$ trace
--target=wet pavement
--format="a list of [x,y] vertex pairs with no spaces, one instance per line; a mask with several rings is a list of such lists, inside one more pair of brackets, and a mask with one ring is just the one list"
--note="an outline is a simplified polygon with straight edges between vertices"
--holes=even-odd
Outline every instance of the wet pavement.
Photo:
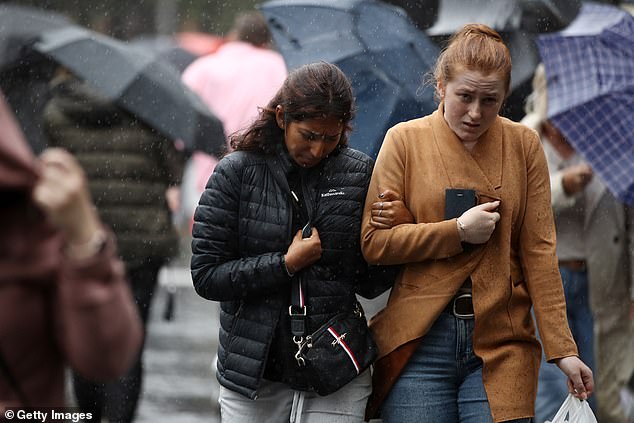
[[[144,423],[167,422],[174,423],[212,423],[220,421],[217,405],[218,386],[212,366],[217,347],[218,304],[201,298],[194,292],[188,268],[164,268],[159,278],[160,284],[153,302],[144,360],[145,366],[145,376],[143,393],[135,422]],[[172,320],[166,320],[164,314],[166,310],[168,291],[174,291],[174,306]]]

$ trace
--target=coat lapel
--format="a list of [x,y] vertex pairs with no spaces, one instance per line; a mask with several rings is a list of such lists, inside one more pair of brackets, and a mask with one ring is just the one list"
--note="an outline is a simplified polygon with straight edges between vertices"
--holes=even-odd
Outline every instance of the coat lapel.
[[443,103],[441,103],[438,110],[432,115],[432,125],[436,146],[440,153],[448,185],[447,187],[475,189],[483,197],[481,202],[491,201],[501,198],[498,191],[502,184],[503,132],[502,125],[498,117],[489,130],[479,140],[472,152],[468,151],[447,124],[443,116]]

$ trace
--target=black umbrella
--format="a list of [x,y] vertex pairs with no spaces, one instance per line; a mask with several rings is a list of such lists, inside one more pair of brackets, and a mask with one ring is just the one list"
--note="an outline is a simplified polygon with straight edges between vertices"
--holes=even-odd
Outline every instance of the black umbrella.
[[44,33],[38,42],[32,46],[35,50],[49,57],[92,85],[105,97],[115,102],[169,138],[182,140],[187,150],[202,150],[215,155],[221,154],[225,145],[225,139],[221,123],[195,93],[181,82],[180,75],[173,67],[140,49],[106,36],[80,28],[67,28]]
[[62,15],[52,12],[39,9],[11,4],[0,4],[0,69],[8,67],[13,65],[17,65],[20,59],[24,58],[24,47],[35,41],[42,32],[53,29],[66,27],[71,25],[70,21]]
[[178,45],[177,41],[174,37],[165,35],[149,37],[147,36],[136,38],[130,41],[130,45],[137,47],[146,51],[150,54],[156,56],[173,66],[181,73],[186,69],[186,67],[199,57],[195,54]]
[[272,1],[262,4],[261,9],[268,21],[274,40],[284,57],[289,70],[307,63],[323,60],[336,64],[351,79],[358,108],[350,141],[351,146],[375,157],[379,149],[387,129],[398,122],[424,115],[436,109],[432,87],[421,87],[424,74],[429,71],[437,56],[438,49],[420,30],[416,29],[401,9],[378,1],[366,0],[297,0],[293,1]]

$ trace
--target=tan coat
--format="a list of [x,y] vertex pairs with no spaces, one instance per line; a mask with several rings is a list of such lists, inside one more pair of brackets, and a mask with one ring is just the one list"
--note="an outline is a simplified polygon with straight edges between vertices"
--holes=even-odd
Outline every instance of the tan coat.
[[[555,234],[550,199],[549,173],[538,134],[524,126],[498,117],[470,154],[442,118],[442,103],[439,110],[426,117],[399,124],[389,130],[377,159],[366,202],[362,227],[362,248],[366,258],[370,263],[406,264],[392,291],[387,306],[372,319],[371,326],[380,349],[380,359],[376,365],[374,392],[368,408],[370,416],[377,410],[413,350],[411,342],[423,336],[469,275],[472,279],[475,316],[474,350],[483,361],[483,379],[495,422],[533,416],[538,370],[541,354],[531,314],[533,305],[547,360],[578,354],[567,324],[564,296],[555,253]],[[481,203],[500,199],[501,219],[487,244],[462,249],[455,219],[443,221],[445,188],[476,189]],[[400,193],[417,223],[398,226],[389,230],[376,230],[369,223],[371,206],[380,191],[388,188]]]

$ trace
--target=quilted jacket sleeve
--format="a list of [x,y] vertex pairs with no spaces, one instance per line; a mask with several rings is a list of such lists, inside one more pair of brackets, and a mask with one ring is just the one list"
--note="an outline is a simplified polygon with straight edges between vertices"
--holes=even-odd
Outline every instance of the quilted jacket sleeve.
[[207,299],[218,301],[226,301],[259,296],[269,293],[289,284],[291,279],[285,272],[282,262],[285,251],[273,252],[252,256],[242,257],[239,250],[239,213],[241,190],[241,176],[244,165],[244,155],[234,153],[219,162],[208,182],[194,214],[191,269],[194,286],[198,294]]

